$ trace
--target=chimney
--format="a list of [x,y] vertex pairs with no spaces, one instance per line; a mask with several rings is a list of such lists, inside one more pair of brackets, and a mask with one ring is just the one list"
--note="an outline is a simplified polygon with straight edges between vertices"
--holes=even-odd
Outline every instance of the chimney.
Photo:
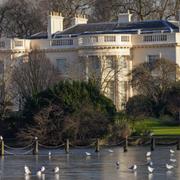
[[64,17],[62,17],[62,14],[58,12],[50,12],[50,14],[48,16],[48,30],[47,28],[48,34],[48,35],[49,40],[52,36],[52,34],[56,33],[58,31],[63,31],[63,21]]
[[87,24],[88,20],[85,15],[83,16],[75,16],[72,20],[72,25],[71,23],[72,26],[80,24]]
[[176,21],[180,21],[180,10],[177,10],[176,13],[175,19]]
[[118,17],[118,23],[127,23],[132,21],[132,15],[129,10],[127,13],[120,13]]
[[178,10],[176,14],[176,20],[178,24],[177,24],[179,28],[179,33],[180,31],[180,10]]

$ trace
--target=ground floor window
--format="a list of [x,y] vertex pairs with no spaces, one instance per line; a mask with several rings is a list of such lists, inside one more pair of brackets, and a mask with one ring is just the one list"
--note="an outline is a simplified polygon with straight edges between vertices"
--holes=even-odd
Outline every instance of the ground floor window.
[[57,69],[59,72],[60,73],[65,75],[67,72],[67,67],[68,69],[67,64],[67,63],[66,59],[62,58],[58,59],[56,59]]

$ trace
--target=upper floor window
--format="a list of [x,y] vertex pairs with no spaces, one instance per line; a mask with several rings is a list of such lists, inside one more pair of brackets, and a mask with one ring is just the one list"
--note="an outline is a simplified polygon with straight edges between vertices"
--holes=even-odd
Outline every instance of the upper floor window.
[[53,40],[52,42],[52,46],[60,46],[73,45],[73,39],[59,39],[57,40]]
[[104,36],[104,42],[115,42],[116,40],[116,36]]
[[159,35],[148,35],[143,37],[143,41],[145,42],[149,42],[162,41],[167,41],[167,35],[162,34],[164,35],[161,34]]
[[128,36],[121,36],[121,41],[124,42],[129,42],[130,41],[130,37]]
[[15,41],[14,43],[15,47],[22,47],[23,45],[23,41]]
[[90,41],[91,43],[95,43],[98,42],[98,37],[96,36],[90,36]]

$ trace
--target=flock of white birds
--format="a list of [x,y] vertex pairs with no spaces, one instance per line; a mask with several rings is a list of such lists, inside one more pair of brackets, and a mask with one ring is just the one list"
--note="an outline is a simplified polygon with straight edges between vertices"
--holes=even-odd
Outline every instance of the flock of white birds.
[[[36,175],[40,177],[41,176],[44,174],[45,174],[45,170],[46,170],[44,166],[42,166],[41,169],[36,172]],[[32,175],[32,173],[29,167],[25,165],[24,167],[25,175]],[[60,168],[58,166],[54,168],[53,171],[54,174],[58,174],[60,172]]]
[[[154,169],[153,166],[153,162],[151,161],[151,157],[152,153],[150,151],[146,153],[147,165],[147,169],[149,173],[153,173]],[[171,149],[170,150],[170,161],[169,159],[170,163],[169,164],[167,163],[166,162],[165,166],[167,170],[172,170],[174,167],[173,163],[177,162],[176,161],[175,157],[174,159],[173,157],[175,153],[175,151]],[[135,163],[134,165],[132,165],[131,167],[127,168],[132,171],[136,171],[138,167]],[[119,161],[116,161],[116,165],[119,169],[120,163]],[[91,156],[91,153],[87,152],[85,152],[86,156]],[[113,150],[109,149],[108,151],[111,153],[113,153]]]
[[[171,149],[170,150],[170,161],[169,159],[170,163],[169,164],[167,163],[166,162],[165,166],[167,170],[172,170],[174,167],[173,163],[177,162],[176,161],[176,159],[174,157],[175,151]],[[150,151],[146,153],[147,165],[147,169],[149,173],[153,173],[154,172],[153,163],[151,160],[151,156],[152,154]],[[42,166],[41,169],[36,172],[37,177],[38,176],[43,176],[41,175],[45,174],[46,169],[45,166]],[[25,175],[31,175],[32,173],[29,167],[25,165],[24,168]],[[135,172],[137,170],[138,166],[135,164],[128,168],[129,170]],[[60,173],[60,169],[58,166],[56,167],[52,170],[54,174],[56,174]],[[91,156],[93,155],[89,152],[85,152],[85,155],[87,156]],[[116,167],[119,168],[120,164],[120,162],[118,161],[116,161]],[[113,153],[114,151],[110,149],[108,149],[109,154],[110,153]],[[51,157],[51,152],[48,153],[49,157],[50,159]]]
[[[147,165],[147,169],[149,173],[153,173],[154,172],[153,163],[151,159],[151,157],[152,153],[150,151],[146,153]],[[168,171],[173,169],[174,167],[173,163],[177,162],[176,161],[176,160],[177,159],[173,158],[175,153],[175,151],[171,149],[170,150],[170,161],[169,159],[170,163],[169,164],[167,163],[166,162],[165,166]],[[132,171],[136,171],[138,166],[135,164],[130,167],[128,169]],[[116,165],[118,168],[120,164],[117,160]]]

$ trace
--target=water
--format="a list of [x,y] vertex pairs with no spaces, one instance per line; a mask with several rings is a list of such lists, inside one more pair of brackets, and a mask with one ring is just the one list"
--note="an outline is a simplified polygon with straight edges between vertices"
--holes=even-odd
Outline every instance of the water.
[[[41,155],[37,156],[25,155],[27,156],[6,156],[0,159],[0,180],[54,180],[119,180],[117,179],[126,180],[180,180],[180,168],[179,164],[180,160],[180,152],[176,151],[175,155],[174,157],[178,160],[175,164],[175,168],[171,171],[167,171],[165,167],[165,163],[169,163],[170,156],[169,151],[170,148],[158,147],[156,149],[152,154],[152,160],[154,163],[154,170],[153,174],[149,174],[147,170],[146,160],[145,155],[148,150],[149,152],[149,147],[131,147],[127,153],[123,152],[122,148],[113,148],[114,153],[109,153],[107,149],[102,149],[100,153],[95,153],[93,149],[85,149],[81,150],[75,149],[71,150],[70,154],[66,155],[63,150],[58,150],[52,151],[52,156],[50,159],[48,156],[48,151],[40,151]],[[36,171],[40,169],[43,164],[46,168],[46,173],[41,177],[36,177]],[[32,174],[31,176],[24,176],[24,166],[25,164],[31,168]],[[133,164],[137,164],[138,168],[135,173],[128,170],[128,168]],[[57,166],[61,167],[60,168],[60,174],[53,174],[52,169]],[[93,154],[91,157],[86,157],[85,152],[87,151]],[[120,162],[120,166],[118,170],[115,164],[117,160]]]

